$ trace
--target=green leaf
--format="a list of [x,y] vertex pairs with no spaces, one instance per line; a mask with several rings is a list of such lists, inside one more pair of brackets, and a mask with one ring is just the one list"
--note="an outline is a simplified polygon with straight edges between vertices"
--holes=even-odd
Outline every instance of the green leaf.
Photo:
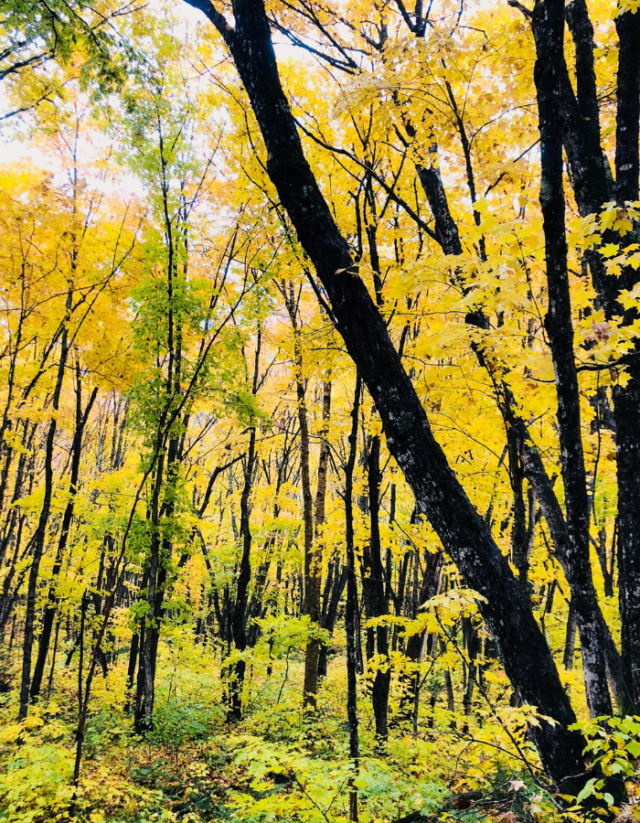
[[579,793],[576,798],[576,802],[579,804],[588,797],[592,796],[595,792],[596,778],[591,778],[585,785]]

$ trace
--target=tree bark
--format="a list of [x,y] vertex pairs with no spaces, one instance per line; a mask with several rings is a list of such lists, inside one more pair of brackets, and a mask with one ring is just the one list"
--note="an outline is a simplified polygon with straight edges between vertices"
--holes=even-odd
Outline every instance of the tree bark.
[[[340,602],[347,582],[347,567],[336,557],[330,562],[324,591],[321,621],[322,628],[327,630],[331,637],[337,621]],[[328,648],[324,643],[321,647],[318,670],[319,678],[327,675],[327,668]]]
[[566,670],[572,670],[573,666],[575,651],[576,625],[576,613],[575,608],[571,602],[568,611],[565,639],[565,645],[563,655],[563,664]]
[[[405,675],[403,679],[406,685],[406,691],[401,701],[400,714],[407,720],[414,716],[416,703],[419,699],[420,673],[417,666],[421,661],[425,646],[426,632],[424,631],[411,635],[407,640],[405,650],[405,657],[413,664],[417,664],[415,673]],[[442,581],[442,570],[445,560],[442,551],[433,554],[429,553],[426,558],[425,570],[418,600],[420,604],[426,603],[430,598],[439,594]],[[410,611],[406,616],[413,620],[417,617],[417,611]]]

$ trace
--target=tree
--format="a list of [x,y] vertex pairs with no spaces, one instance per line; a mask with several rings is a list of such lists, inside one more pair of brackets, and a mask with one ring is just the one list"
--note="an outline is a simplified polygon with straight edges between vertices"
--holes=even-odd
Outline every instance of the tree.
[[480,610],[497,644],[508,675],[520,699],[534,705],[557,722],[556,727],[545,723],[532,732],[547,772],[557,784],[570,785],[572,776],[582,770],[579,736],[567,730],[574,717],[547,646],[505,560],[453,474],[431,432],[427,418],[388,335],[383,322],[356,271],[350,251],[331,216],[304,154],[291,112],[280,83],[265,8],[260,2],[235,2],[234,7],[235,28],[231,27],[212,4],[191,3],[203,9],[227,44],[246,89],[269,152],[267,169],[283,204],[331,302],[331,312],[383,420],[387,441],[415,494],[418,507],[425,513],[469,585],[486,599]]

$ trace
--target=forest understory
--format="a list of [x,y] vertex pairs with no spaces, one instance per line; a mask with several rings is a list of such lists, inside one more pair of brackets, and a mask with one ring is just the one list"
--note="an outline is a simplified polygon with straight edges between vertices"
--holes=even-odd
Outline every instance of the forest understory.
[[[106,681],[96,683],[93,709],[86,733],[82,785],[77,793],[73,787],[77,694],[60,658],[60,670],[45,701],[32,712],[25,727],[15,725],[16,702],[5,698],[2,709],[5,756],[20,734],[20,752],[3,795],[9,819],[183,821],[342,820],[349,817],[349,783],[354,767],[348,755],[348,724],[342,696],[346,690],[344,642],[338,642],[318,694],[317,712],[303,713],[300,698],[304,676],[304,652],[298,638],[290,637],[271,650],[259,649],[251,666],[251,684],[246,695],[246,718],[230,724],[225,709],[224,685],[220,677],[220,657],[196,644],[190,630],[178,630],[160,650],[154,730],[143,737],[136,735],[126,710],[126,661],[114,662]],[[472,716],[462,713],[466,684],[454,677],[448,694],[442,672],[424,678],[420,710],[409,719],[392,703],[390,740],[383,746],[376,740],[374,718],[366,703],[371,684],[363,683],[360,757],[354,779],[363,821],[400,821],[501,819],[505,823],[555,818],[553,798],[536,770],[535,753],[521,740],[533,769],[513,755],[508,732],[518,738],[523,720],[514,716],[497,719],[488,705],[475,705]]]

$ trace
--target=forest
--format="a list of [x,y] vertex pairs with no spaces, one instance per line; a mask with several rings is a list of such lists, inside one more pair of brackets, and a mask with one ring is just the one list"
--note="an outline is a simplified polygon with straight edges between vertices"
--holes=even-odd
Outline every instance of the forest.
[[2,0],[0,15],[0,823],[273,823],[634,823],[640,816],[640,0]]

